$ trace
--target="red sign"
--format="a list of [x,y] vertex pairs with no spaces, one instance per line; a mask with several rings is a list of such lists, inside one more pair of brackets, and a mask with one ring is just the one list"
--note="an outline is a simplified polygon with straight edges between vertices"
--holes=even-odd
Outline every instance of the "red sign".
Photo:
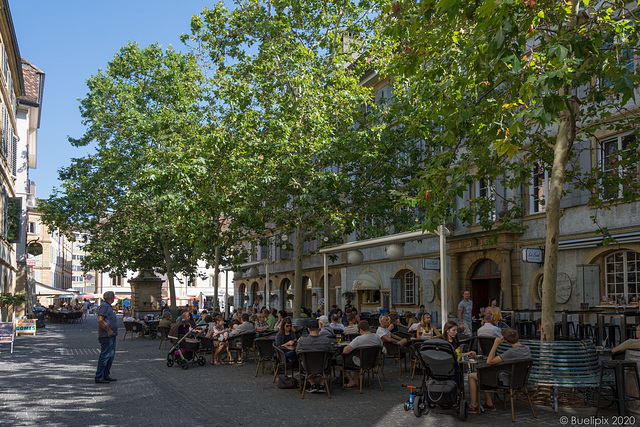
[[36,261],[34,260],[27,260],[26,262],[28,266],[36,266]]

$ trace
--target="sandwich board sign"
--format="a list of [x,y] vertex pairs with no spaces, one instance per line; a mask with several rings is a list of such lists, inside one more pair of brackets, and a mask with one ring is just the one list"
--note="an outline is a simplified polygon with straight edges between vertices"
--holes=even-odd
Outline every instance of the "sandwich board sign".
[[11,353],[13,353],[13,344],[15,335],[14,334],[14,322],[0,322],[0,343],[11,343]]
[[23,333],[30,333],[35,335],[36,333],[36,319],[20,319],[16,320],[16,334]]

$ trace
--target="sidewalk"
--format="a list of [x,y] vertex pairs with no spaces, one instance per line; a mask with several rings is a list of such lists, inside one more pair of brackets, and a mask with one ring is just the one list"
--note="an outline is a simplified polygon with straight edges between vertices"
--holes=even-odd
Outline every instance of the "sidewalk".
[[[254,375],[256,365],[251,361],[242,367],[238,365],[192,367],[186,371],[175,366],[169,369],[165,363],[168,350],[158,350],[159,340],[122,340],[124,329],[120,318],[116,357],[111,373],[119,381],[109,384],[95,384],[93,380],[99,351],[96,317],[91,315],[83,324],[48,324],[34,336],[18,336],[11,355],[8,344],[0,347],[0,425],[31,425],[84,426],[89,425],[122,426],[148,425],[165,426],[185,425],[192,426],[242,425],[331,426],[337,425],[362,426],[455,426],[464,424],[450,411],[437,409],[419,419],[402,408],[409,392],[402,384],[420,385],[418,376],[412,381],[407,373],[399,376],[397,367],[388,361],[386,367],[387,381],[383,381],[384,392],[380,391],[374,379],[361,396],[357,389],[341,389],[335,385],[331,400],[325,394],[308,394],[303,401],[296,390],[279,390],[273,382],[269,364],[263,374]],[[571,416],[583,420],[595,414],[595,407],[560,408],[560,414],[554,414],[550,407],[536,406],[537,419],[533,417],[526,403],[518,401],[516,405],[516,423],[511,423],[510,409],[486,413],[480,416],[471,413],[465,425],[492,426],[530,425],[545,426],[571,425]],[[600,412],[612,426],[613,411]],[[561,416],[568,416],[568,423],[561,424]]]

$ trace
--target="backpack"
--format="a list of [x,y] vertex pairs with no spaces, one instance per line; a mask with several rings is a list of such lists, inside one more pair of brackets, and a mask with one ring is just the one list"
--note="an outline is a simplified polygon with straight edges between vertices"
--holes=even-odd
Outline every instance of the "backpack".
[[298,387],[298,382],[294,377],[284,376],[279,376],[277,382],[277,387],[281,389],[293,389]]

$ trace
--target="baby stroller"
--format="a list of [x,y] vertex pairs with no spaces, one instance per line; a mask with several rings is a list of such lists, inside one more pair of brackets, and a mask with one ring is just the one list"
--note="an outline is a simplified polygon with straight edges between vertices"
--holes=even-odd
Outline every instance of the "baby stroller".
[[468,411],[467,402],[464,398],[464,378],[462,368],[458,362],[456,352],[451,344],[441,339],[430,339],[416,345],[416,351],[424,372],[422,383],[418,391],[416,387],[409,387],[411,391],[410,399],[403,405],[406,411],[413,409],[415,417],[419,417],[437,405],[444,409],[456,408],[462,422],[467,419]]
[[203,366],[206,364],[206,360],[203,355],[199,355],[200,341],[197,337],[198,332],[193,330],[179,338],[168,336],[172,339],[173,345],[167,356],[167,367],[173,367],[174,363],[180,366],[185,370],[192,366],[198,365]]

